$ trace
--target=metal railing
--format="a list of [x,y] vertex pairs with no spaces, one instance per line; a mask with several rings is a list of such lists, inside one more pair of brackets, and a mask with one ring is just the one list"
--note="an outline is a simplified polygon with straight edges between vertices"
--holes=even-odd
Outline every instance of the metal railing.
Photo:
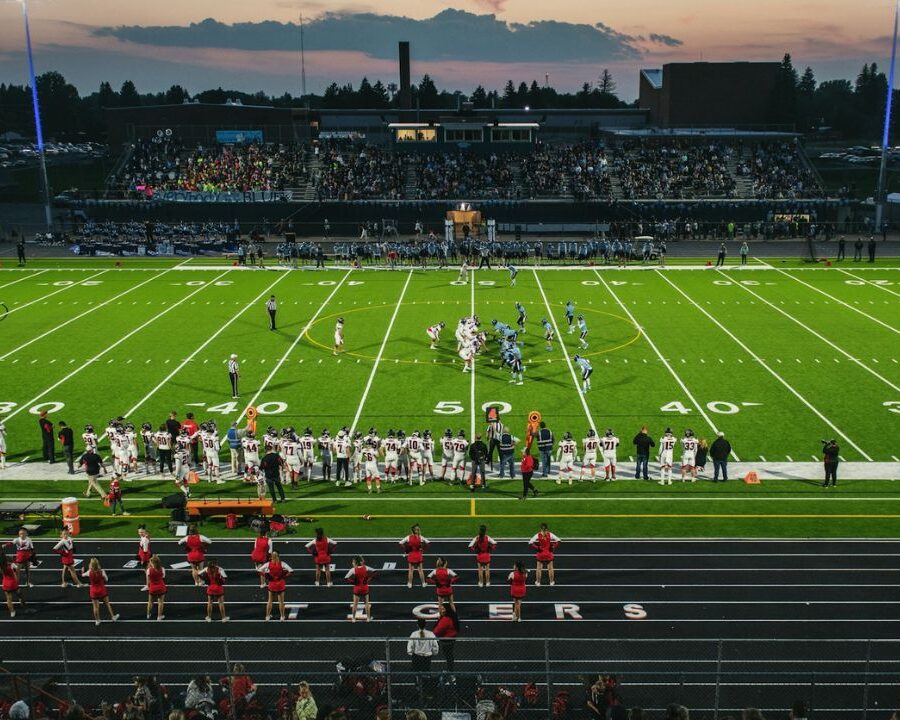
[[[721,718],[752,706],[778,717],[800,699],[819,717],[879,717],[896,705],[899,687],[897,667],[900,641],[730,640],[498,638],[443,641],[431,662],[418,661],[408,655],[407,638],[311,639],[300,637],[211,639],[207,638],[150,639],[142,638],[50,639],[4,638],[0,668],[0,699],[38,701],[64,715],[68,703],[76,702],[90,709],[124,701],[133,694],[137,675],[145,679],[152,699],[146,719],[164,718],[171,709],[184,707],[188,683],[195,678],[210,678],[212,701],[220,718],[238,719],[268,715],[290,720],[298,681],[307,681],[320,708],[342,709],[350,719],[370,720],[379,706],[389,707],[396,719],[408,708],[421,708],[432,718],[446,712],[466,712],[473,720],[493,705],[525,720],[557,720],[589,717],[589,701],[598,706],[613,700],[629,707],[638,706],[657,713],[674,701],[690,708],[692,718]],[[227,682],[229,677],[251,677],[257,691],[249,699],[244,693],[246,682]],[[266,629],[290,634],[297,625],[278,623]]]

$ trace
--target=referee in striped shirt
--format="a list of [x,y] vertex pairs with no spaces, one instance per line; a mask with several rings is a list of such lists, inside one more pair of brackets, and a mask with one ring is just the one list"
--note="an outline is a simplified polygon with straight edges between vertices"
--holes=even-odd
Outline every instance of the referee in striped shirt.
[[232,389],[232,398],[238,398],[239,396],[238,388],[239,372],[238,354],[232,353],[229,358],[228,365],[229,376]]
[[276,312],[277,308],[276,299],[275,295],[273,294],[266,303],[266,309],[269,316],[270,322],[270,330],[276,330]]

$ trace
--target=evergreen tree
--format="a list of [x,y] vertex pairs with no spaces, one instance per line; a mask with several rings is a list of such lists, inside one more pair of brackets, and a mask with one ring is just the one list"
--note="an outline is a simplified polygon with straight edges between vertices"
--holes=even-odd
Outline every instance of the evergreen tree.
[[598,89],[601,94],[611,95],[615,95],[616,89],[616,84],[610,71],[605,67],[602,71],[598,81]]

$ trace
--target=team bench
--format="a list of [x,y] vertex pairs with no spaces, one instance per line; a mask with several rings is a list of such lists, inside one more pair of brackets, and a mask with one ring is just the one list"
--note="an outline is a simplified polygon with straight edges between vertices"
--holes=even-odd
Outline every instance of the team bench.
[[243,515],[257,515],[270,516],[274,514],[274,503],[269,499],[254,500],[250,499],[216,499],[212,500],[188,500],[186,507],[186,512],[189,519],[202,519],[209,516],[234,514]]

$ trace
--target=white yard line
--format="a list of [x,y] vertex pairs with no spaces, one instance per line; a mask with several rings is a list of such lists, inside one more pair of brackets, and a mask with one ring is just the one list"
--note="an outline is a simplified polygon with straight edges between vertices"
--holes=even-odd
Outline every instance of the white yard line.
[[5,422],[30,406],[38,400],[73,377],[124,342],[192,297],[206,288],[214,286],[215,282],[225,277],[231,270],[227,270],[209,282],[197,288],[180,300],[168,306],[140,325],[136,327],[112,344],[77,367],[61,379],[28,401],[22,404],[4,418]]
[[[737,287],[739,287],[778,312],[801,327],[808,332],[827,344],[866,371],[888,386],[896,392],[900,393],[900,387],[893,383],[852,355],[789,313],[774,304],[747,286],[737,282]],[[729,277],[724,272],[718,271],[724,277]]]
[[[476,423],[476,381],[475,379],[477,359],[473,359],[470,375],[470,431],[469,436],[470,442],[474,442]],[[474,268],[469,271],[471,276],[471,316],[475,316],[475,287],[476,283],[475,278],[476,274]]]
[[123,292],[106,300],[71,318],[11,350],[0,357],[1,361],[18,352],[33,343],[86,316],[131,292],[155,280],[168,272],[168,269],[160,275],[152,277],[140,283],[129,288]]
[[664,273],[656,272],[661,277],[689,302],[700,311],[726,334],[761,366],[767,371],[821,420],[863,456],[867,461],[872,461],[872,457],[870,456],[852,440],[838,428],[793,387],[752,350],[698,303],[667,278]]
[[842,268],[837,268],[840,272],[866,284],[882,290],[895,296],[900,297],[900,293],[874,282],[858,276]]
[[[642,334],[650,346],[687,396],[707,423],[714,433],[718,434],[719,430],[715,424],[705,411],[702,405],[691,392],[678,374],[661,352],[643,327],[638,324],[635,318],[627,307],[616,294],[601,275],[594,272],[605,288]],[[732,449],[732,456],[736,462],[739,458]]]
[[302,338],[308,331],[353,271],[352,268],[347,271],[339,282],[334,286],[332,290],[314,314],[298,334],[292,343],[279,360],[251,399],[245,406],[236,420],[237,423],[244,417],[248,408],[254,405],[265,389],[285,362],[290,354]]
[[571,375],[577,393],[589,424],[589,428],[596,431],[597,427],[586,401],[578,375],[575,370],[564,342],[563,336],[560,331],[555,318],[555,314],[552,310],[538,274],[534,268],[532,268],[537,285],[546,307],[549,319],[553,326],[558,343],[563,353]]
[[44,301],[48,298],[73,288],[81,285],[85,282],[89,281],[109,271],[107,270],[103,270],[83,280],[72,283],[41,297],[23,304],[10,308],[7,314],[10,315],[28,307],[36,303]]
[[409,270],[408,274],[393,312],[382,342],[374,362],[350,428],[349,436],[352,437],[362,413],[364,406],[389,338],[408,286],[413,275],[413,270]]
[[23,281],[31,279],[49,271],[48,269],[44,269],[36,272],[34,271],[27,271],[30,273],[16,280],[0,285],[0,290],[5,288],[16,284]]
[[861,310],[848,303],[813,285],[802,280],[779,268],[770,266],[774,270],[802,285],[818,293],[872,321],[893,332],[900,335],[900,330]]
[[225,330],[248,310],[256,305],[261,299],[270,294],[271,290],[288,275],[280,274],[277,279],[262,291],[234,315],[186,358],[168,375],[131,408],[124,413],[124,417],[130,417],[150,398],[175,376],[205,348]]

